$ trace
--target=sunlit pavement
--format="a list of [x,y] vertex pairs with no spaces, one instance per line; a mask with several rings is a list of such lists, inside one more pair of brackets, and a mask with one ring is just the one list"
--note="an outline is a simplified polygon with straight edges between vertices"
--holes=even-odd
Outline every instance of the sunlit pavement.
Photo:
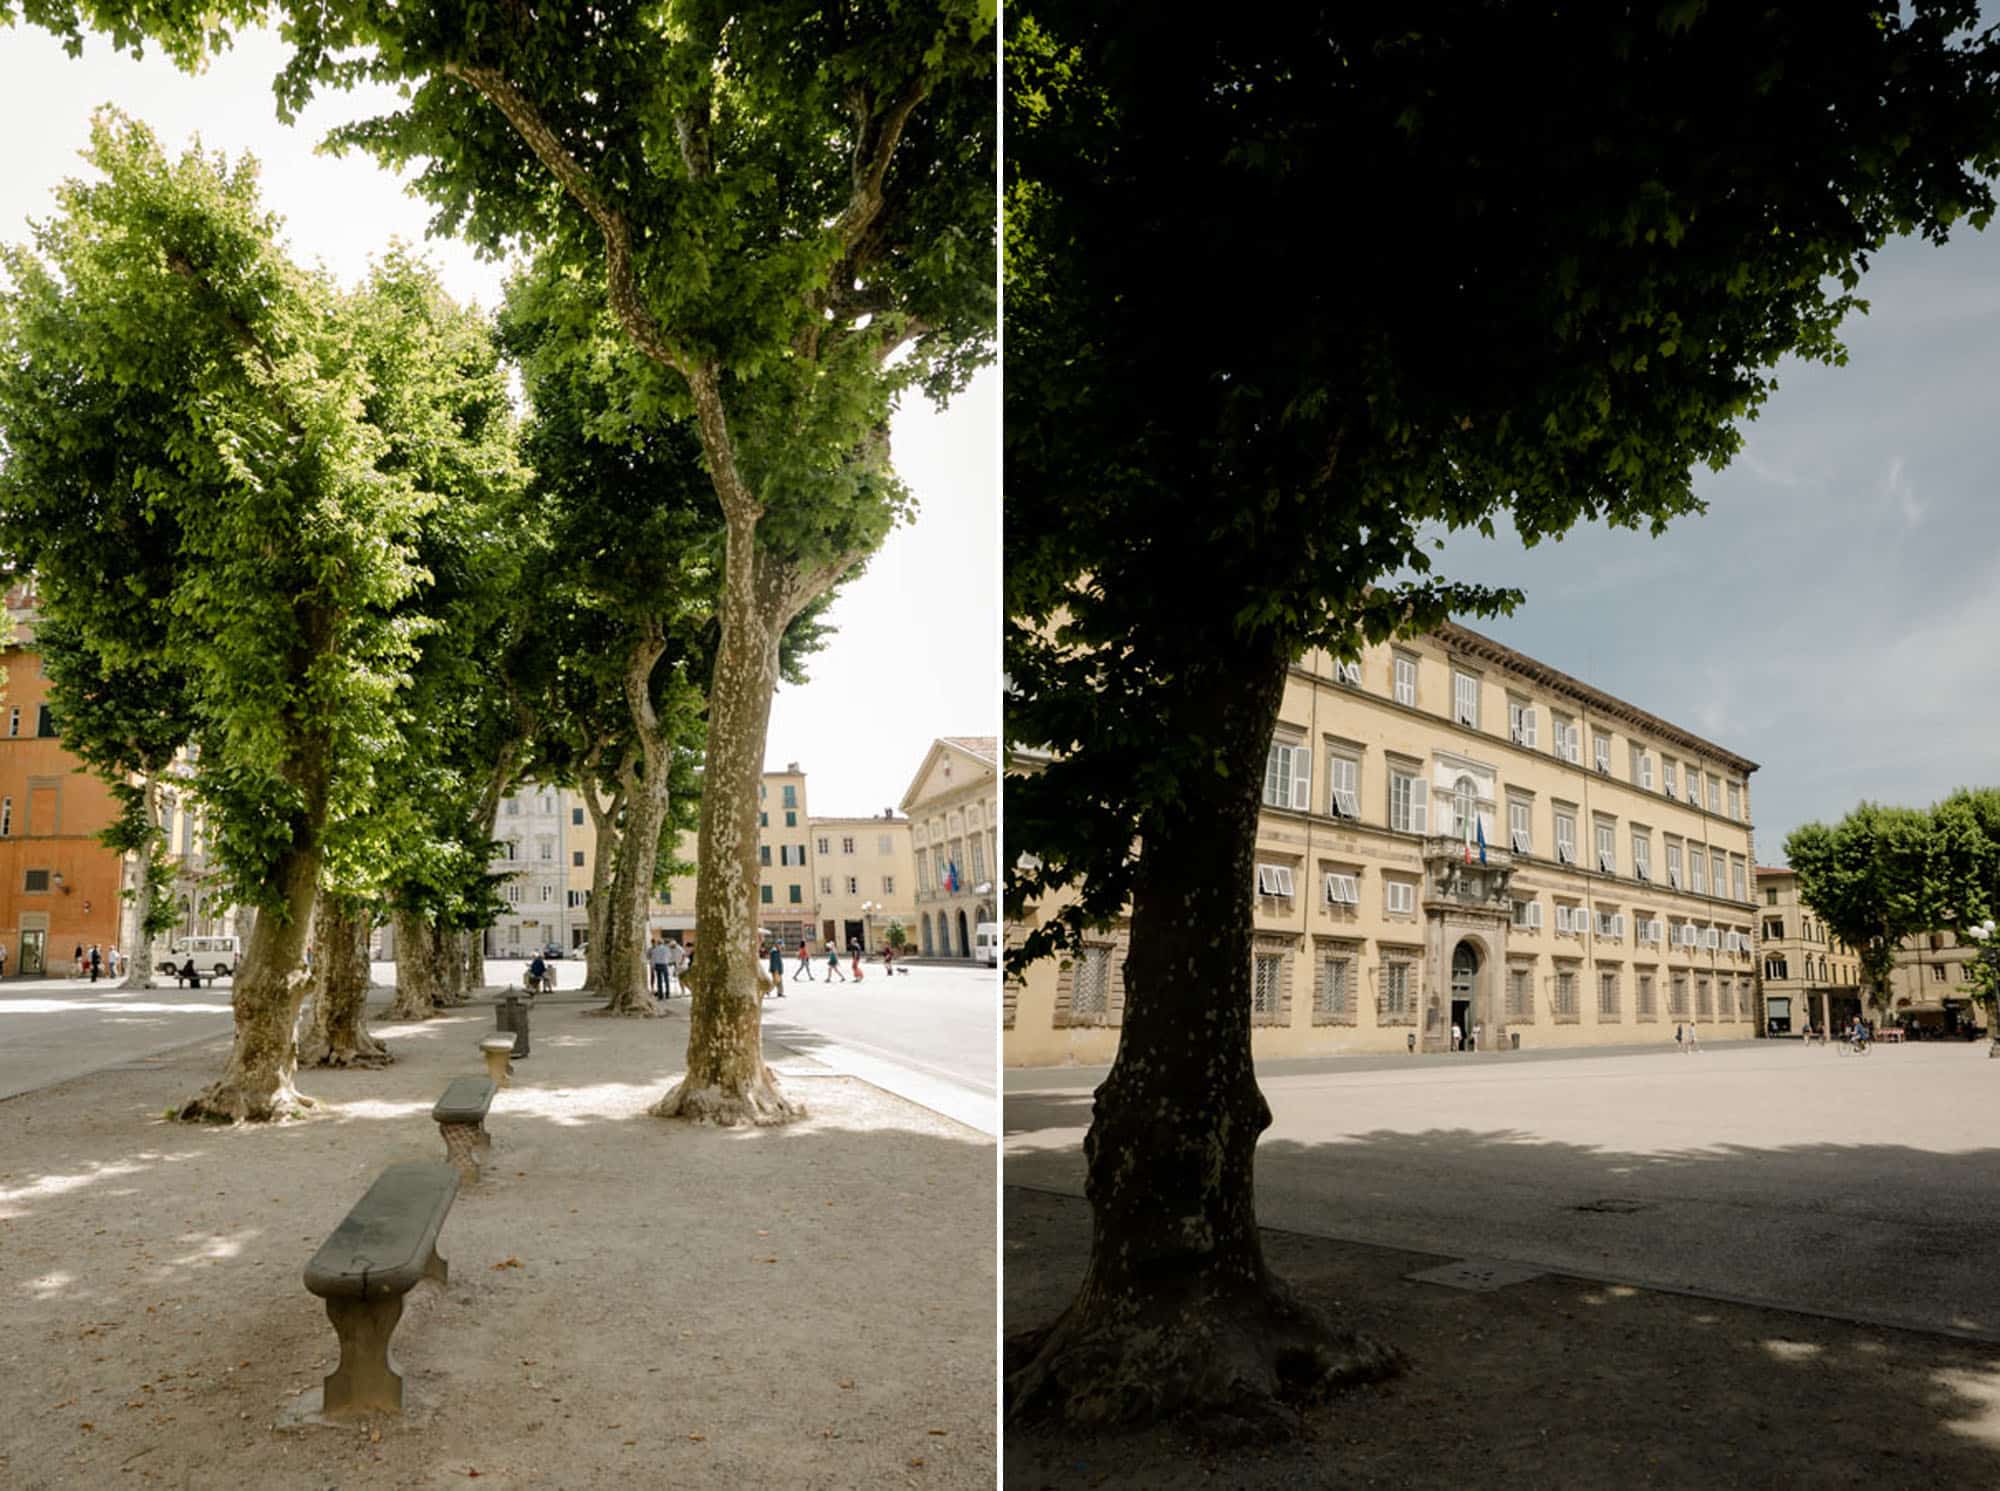
[[232,1024],[229,987],[175,988],[171,980],[156,989],[127,991],[110,979],[8,979],[0,983],[0,1099],[136,1060],[186,1042],[228,1034]]
[[[1274,1119],[1257,1152],[1257,1214],[1266,1226],[1451,1256],[1516,1260],[1574,1274],[2000,1340],[2000,1276],[1992,1268],[1992,1240],[2000,1228],[2000,1066],[1980,1043],[1883,1046],[1864,1057],[1786,1041],[1745,1043],[1686,1056],[1670,1052],[1538,1061],[1332,1061],[1258,1073]],[[1090,1074],[1008,1072],[1006,1181],[1081,1194],[1083,1135],[1091,1114]]]

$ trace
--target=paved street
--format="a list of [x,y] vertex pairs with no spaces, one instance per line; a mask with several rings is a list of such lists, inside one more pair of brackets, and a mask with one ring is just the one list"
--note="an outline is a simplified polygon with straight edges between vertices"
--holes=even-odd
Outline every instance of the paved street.
[[0,983],[0,1099],[98,1070],[137,1060],[157,1051],[203,1037],[227,1034],[232,1025],[228,988],[176,989],[171,985],[149,991],[123,992],[107,979],[93,985],[87,980],[7,980]]
[[[999,1132],[994,1079],[997,986],[993,970],[922,966],[884,980],[877,965],[865,965],[863,981],[827,984],[823,962],[813,968],[814,982],[792,981],[788,964],[786,998],[766,1002],[766,1027],[772,1038],[833,1067],[989,1133]],[[123,993],[106,981],[92,987],[86,979],[0,982],[0,1099],[141,1058],[183,1042],[230,1033],[229,987]],[[525,961],[488,960],[488,983],[518,987],[526,970]],[[559,991],[579,988],[585,971],[580,959],[553,962]],[[394,963],[372,964],[378,1011],[395,981]],[[676,1021],[662,1037],[678,1050],[685,1042],[685,1029]],[[686,998],[676,997],[669,1009],[685,1018]]]
[[[1275,1119],[1258,1152],[1258,1216],[1267,1226],[1435,1253],[1516,1260],[1595,1277],[2000,1339],[2000,1280],[1991,1268],[1991,1241],[2000,1222],[2000,1157],[1992,1122],[2000,1107],[2000,1067],[1980,1044],[1883,1047],[1865,1058],[1788,1042],[1744,1044],[1697,1054],[1594,1055],[1529,1062],[1493,1059],[1297,1063],[1259,1075]],[[1009,1072],[1005,1105],[1008,1182],[1082,1193],[1081,1143],[1096,1073]]]

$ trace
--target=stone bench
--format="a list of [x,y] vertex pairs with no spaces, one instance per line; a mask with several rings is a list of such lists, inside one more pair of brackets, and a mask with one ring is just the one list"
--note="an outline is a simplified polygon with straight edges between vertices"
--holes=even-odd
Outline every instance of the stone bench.
[[324,1379],[322,1414],[329,1418],[353,1417],[371,1412],[401,1413],[404,1384],[390,1353],[390,1341],[402,1313],[404,1294],[425,1277],[446,1284],[449,1267],[436,1250],[437,1236],[459,1190],[460,1173],[447,1163],[405,1162],[388,1166],[313,1256],[303,1272],[307,1290],[323,1299],[340,1344],[340,1365]]
[[511,1059],[517,1039],[510,1034],[483,1038],[479,1044],[487,1066],[489,1076],[498,1087],[510,1086]]
[[456,1167],[462,1179],[469,1182],[478,1180],[479,1153],[490,1148],[490,1138],[483,1123],[498,1085],[488,1077],[461,1076],[453,1079],[432,1110],[445,1144],[448,1161]]

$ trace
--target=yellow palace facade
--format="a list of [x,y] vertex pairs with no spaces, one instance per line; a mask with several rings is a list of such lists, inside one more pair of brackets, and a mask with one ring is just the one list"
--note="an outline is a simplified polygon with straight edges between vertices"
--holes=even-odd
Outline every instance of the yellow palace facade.
[[[1367,649],[1356,663],[1311,653],[1292,670],[1267,764],[1255,870],[1256,911],[1251,990],[1254,1050],[1260,1058],[1404,1050],[1446,1051],[1471,1039],[1490,1050],[1668,1042],[1689,1021],[1708,1039],[1752,1036],[1758,1024],[1756,918],[1750,779],[1756,763],[1476,633],[1452,624],[1416,640]],[[1098,934],[1080,957],[1042,963],[1005,992],[1004,1045],[1008,1065],[1103,1064],[1115,1053],[1122,1010],[1126,928]]]

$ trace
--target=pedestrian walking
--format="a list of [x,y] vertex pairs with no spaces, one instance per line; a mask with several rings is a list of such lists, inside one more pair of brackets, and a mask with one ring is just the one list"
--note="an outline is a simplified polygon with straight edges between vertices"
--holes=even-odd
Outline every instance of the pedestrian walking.
[[74,951],[74,965],[77,976],[82,976],[87,970],[84,946],[78,943]]
[[89,976],[90,980],[93,984],[98,981],[102,965],[102,956],[100,947],[94,943],[89,950],[88,956]]
[[785,998],[783,987],[784,980],[783,952],[779,944],[775,940],[770,944],[768,956],[768,972],[777,997]]
[[894,976],[893,960],[895,950],[886,944],[882,950],[882,958],[885,977]]
[[1684,1036],[1685,1028],[1683,1024],[1677,1022],[1675,1036],[1678,1049],[1685,1055],[1686,1048]]
[[1699,1049],[1699,1043],[1696,1023],[1691,1019],[1687,1026],[1687,1034],[1688,1040],[1687,1049],[1690,1053]]
[[8,948],[4,942],[0,942],[0,978],[4,978],[6,970],[5,967],[8,955]]
[[1460,1025],[1455,1020],[1451,1026],[1451,1048],[1454,1052],[1462,1050],[1462,1034]]
[[808,941],[802,938],[799,945],[798,952],[799,964],[793,975],[794,982],[802,976],[808,981],[814,981],[810,969]]
[[650,969],[652,992],[656,1000],[663,1000],[669,996],[669,958],[667,941],[663,935],[658,937],[648,949],[647,956]]
[[684,967],[685,963],[685,952],[679,940],[669,940],[667,945],[668,949],[667,973],[668,979],[668,998],[672,997],[675,984],[679,983],[685,993]]
[[830,941],[827,947],[827,978],[829,982],[837,979],[843,982],[847,981],[839,968],[838,950]]
[[849,949],[852,957],[852,977],[857,981],[862,980],[864,976],[861,964],[862,950],[859,939],[850,939]]
[[1472,1041],[1469,1049],[1477,1050],[1483,1041],[1483,1022],[1475,1022],[1472,1028]]

